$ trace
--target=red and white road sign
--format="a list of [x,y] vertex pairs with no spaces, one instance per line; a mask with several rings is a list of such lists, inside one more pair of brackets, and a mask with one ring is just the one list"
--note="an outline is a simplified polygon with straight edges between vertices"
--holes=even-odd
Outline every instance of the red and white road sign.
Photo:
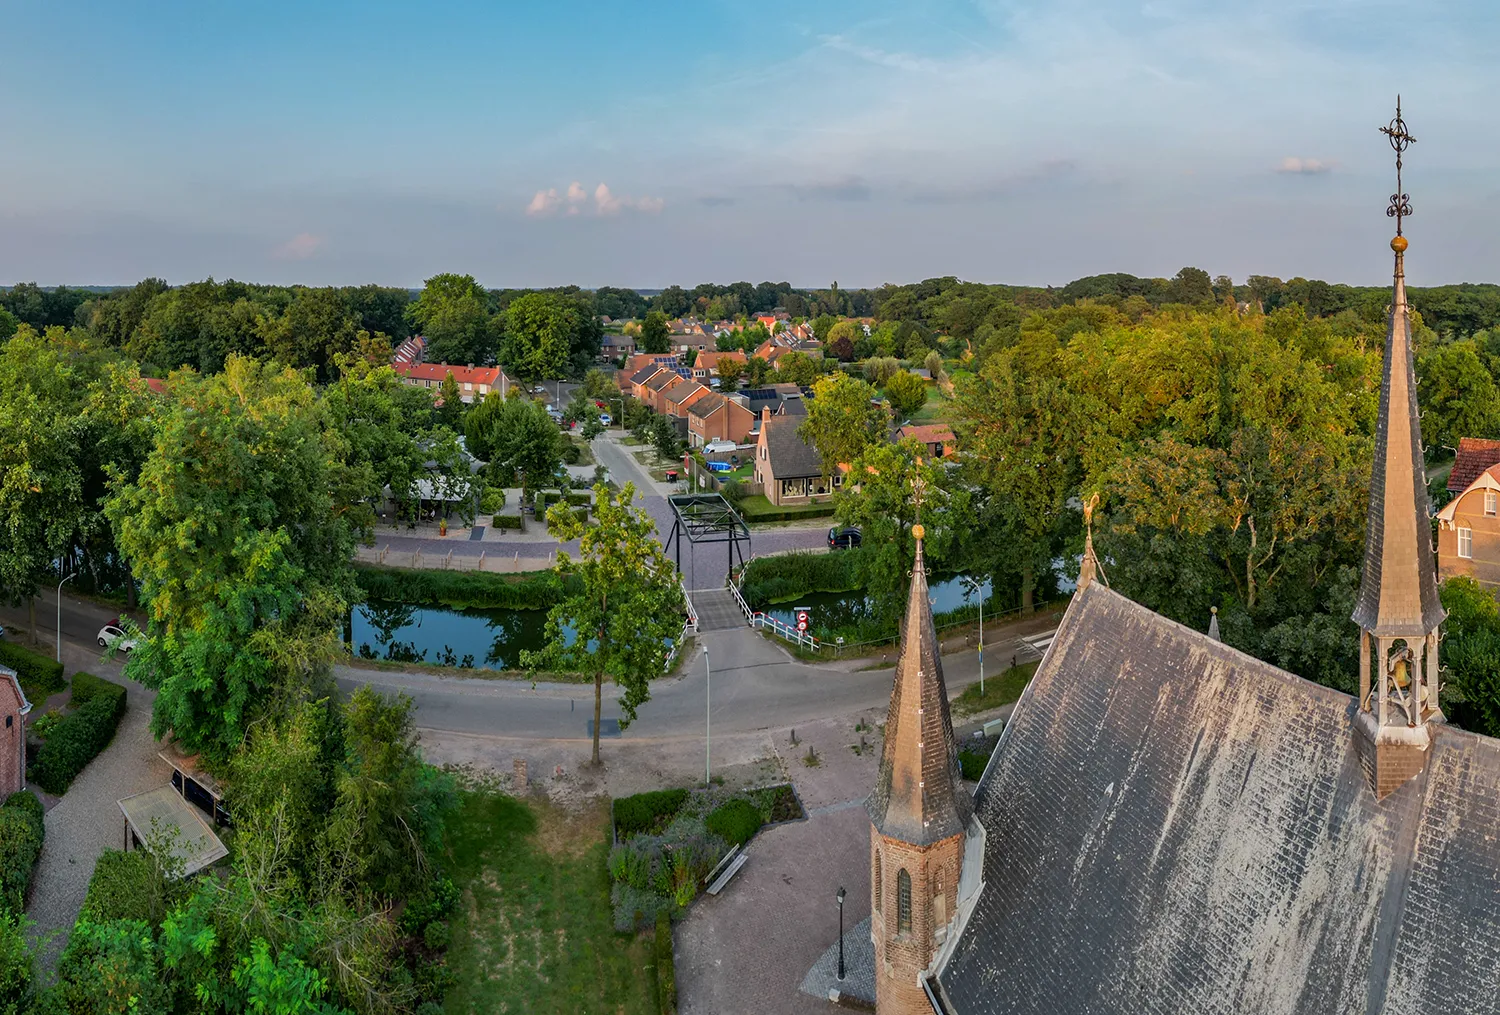
[[808,615],[806,611],[798,611],[797,616],[797,627],[800,632],[805,632],[808,627]]

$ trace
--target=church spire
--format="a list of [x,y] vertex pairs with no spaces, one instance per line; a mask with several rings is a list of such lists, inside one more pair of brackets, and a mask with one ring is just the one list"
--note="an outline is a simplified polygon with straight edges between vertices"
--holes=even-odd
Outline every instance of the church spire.
[[878,834],[913,845],[925,846],[965,831],[972,813],[972,800],[962,782],[924,567],[924,527],[920,523],[911,527],[916,546],[909,597],[900,637],[900,650],[890,703],[877,785],[865,805]]
[[1084,523],[1086,533],[1084,550],[1075,589],[1080,593],[1097,578],[1107,588],[1109,583],[1097,558],[1092,541],[1092,514],[1099,501],[1097,490],[1083,506]]
[[1401,191],[1402,154],[1413,140],[1401,118],[1398,98],[1397,115],[1384,130],[1396,152],[1397,188],[1386,214],[1396,219],[1397,235],[1390,243],[1394,254],[1393,300],[1389,320],[1370,494],[1365,561],[1360,596],[1352,618],[1362,629],[1378,637],[1417,638],[1435,630],[1444,617],[1437,593],[1414,371],[1409,312],[1404,277],[1404,253],[1409,245],[1402,233],[1402,221],[1412,211],[1407,195]]

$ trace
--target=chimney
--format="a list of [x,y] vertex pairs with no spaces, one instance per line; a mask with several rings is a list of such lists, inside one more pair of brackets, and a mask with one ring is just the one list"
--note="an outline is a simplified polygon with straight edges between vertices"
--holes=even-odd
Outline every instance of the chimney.
[[761,415],[762,422],[770,420],[772,414],[769,406],[762,406]]

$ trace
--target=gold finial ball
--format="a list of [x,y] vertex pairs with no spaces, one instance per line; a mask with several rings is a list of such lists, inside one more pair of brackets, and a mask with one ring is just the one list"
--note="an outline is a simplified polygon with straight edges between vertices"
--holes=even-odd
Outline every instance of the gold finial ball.
[[1398,253],[1404,252],[1408,246],[1408,242],[1404,236],[1398,235],[1392,239],[1390,245],[1392,250]]
[[915,524],[912,528],[912,534],[915,539],[920,540],[924,539],[925,535],[925,529],[923,525],[919,524]]

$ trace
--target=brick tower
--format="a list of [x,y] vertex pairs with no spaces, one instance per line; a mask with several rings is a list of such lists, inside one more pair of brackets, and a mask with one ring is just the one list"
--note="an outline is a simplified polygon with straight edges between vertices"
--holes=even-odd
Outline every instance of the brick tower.
[[915,560],[876,787],[866,803],[871,822],[872,917],[871,930],[875,952],[876,1008],[878,1015],[903,1015],[932,1012],[918,977],[928,968],[955,912],[966,830],[972,817],[972,800],[962,781],[930,604],[923,557],[923,526],[912,527],[916,543]]
[[1399,98],[1396,117],[1385,130],[1397,155],[1397,189],[1387,213],[1395,218],[1393,302],[1390,310],[1370,493],[1366,550],[1360,594],[1352,618],[1360,630],[1359,727],[1361,760],[1377,797],[1384,798],[1422,769],[1431,739],[1426,723],[1444,719],[1439,707],[1438,629],[1444,617],[1436,583],[1404,272],[1404,253],[1409,244],[1402,234],[1402,219],[1412,211],[1400,183],[1401,155],[1412,140],[1401,117]]

